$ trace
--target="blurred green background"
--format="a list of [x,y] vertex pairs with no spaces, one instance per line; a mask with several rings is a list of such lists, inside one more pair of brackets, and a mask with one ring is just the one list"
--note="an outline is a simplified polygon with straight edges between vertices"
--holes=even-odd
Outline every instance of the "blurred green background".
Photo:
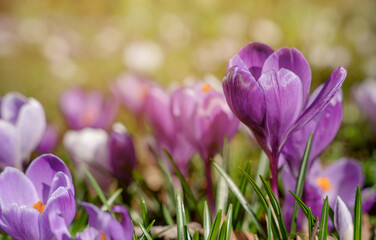
[[[65,0],[38,0],[32,1],[0,0],[0,96],[10,91],[17,91],[40,100],[45,107],[48,120],[63,124],[58,107],[58,96],[66,88],[79,85],[89,89],[99,89],[108,94],[108,84],[124,72],[134,72],[150,77],[162,85],[167,86],[173,82],[179,82],[192,75],[201,78],[207,74],[212,74],[221,80],[224,76],[227,62],[243,46],[250,41],[259,41],[269,44],[275,49],[285,46],[298,48],[307,58],[311,66],[313,74],[312,88],[327,80],[333,69],[340,65],[346,66],[349,74],[344,84],[345,109],[343,125],[335,141],[325,153],[324,158],[335,160],[342,156],[350,156],[362,159],[372,158],[373,145],[370,127],[351,99],[351,86],[365,78],[376,78],[376,0],[318,0],[258,1],[192,0],[188,1],[178,0],[83,0],[79,1]],[[239,143],[239,147],[248,147],[247,143]]]

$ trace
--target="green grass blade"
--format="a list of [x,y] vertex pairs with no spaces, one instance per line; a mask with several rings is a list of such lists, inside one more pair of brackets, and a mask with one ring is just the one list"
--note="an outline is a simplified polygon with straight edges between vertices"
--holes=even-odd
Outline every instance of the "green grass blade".
[[284,222],[280,205],[271,188],[269,184],[263,177],[263,176],[260,175],[262,182],[270,201],[277,219],[279,227],[280,234],[282,239],[288,239],[288,233],[285,225]]
[[[307,141],[302,161],[301,162],[300,168],[299,172],[295,189],[295,192],[298,198],[302,197],[305,181],[306,174],[309,161],[309,158],[311,146],[312,142],[313,134],[311,133]],[[295,200],[294,202],[293,213],[291,220],[291,225],[290,234],[296,231],[296,225],[298,210],[298,204]]]
[[[116,192],[115,190],[115,194],[114,192],[107,201],[107,204],[111,207],[115,200],[119,197],[123,190],[124,189],[119,188]],[[101,209],[103,211],[107,211],[111,209],[107,209],[105,205],[104,204]]]
[[[146,229],[147,232],[150,233],[150,229],[151,229],[155,222],[155,220],[153,220]],[[143,234],[140,239],[141,240],[143,240],[145,237],[145,235]],[[154,237],[152,236],[151,236],[152,238]]]
[[186,239],[185,228],[185,220],[184,215],[185,217],[184,209],[183,198],[183,194],[180,188],[179,190],[178,188],[177,193],[176,202],[177,206],[176,208],[177,212],[176,213],[177,223],[177,227],[178,239],[180,240],[184,240]]
[[144,225],[148,225],[147,214],[147,208],[145,200],[142,197],[141,202],[141,213],[142,221]]
[[295,199],[295,200],[299,205],[306,217],[309,218],[309,209],[299,197],[290,190],[288,190],[292,195]]
[[[143,233],[143,236],[147,238],[145,239],[151,240],[152,240],[152,239],[151,235],[150,235],[148,230],[146,229],[145,228],[141,221],[138,219],[136,221],[140,228]],[[154,223],[154,222],[155,221],[151,222]]]
[[357,186],[355,201],[354,214],[354,235],[353,239],[356,240],[361,240],[361,236],[362,220],[362,206],[361,193],[360,186]]
[[231,235],[232,220],[232,216],[233,212],[232,214],[233,209],[232,204],[230,204],[228,209],[227,216],[227,224],[228,222],[226,232],[226,238],[224,239],[229,240]]
[[86,164],[83,164],[81,165],[87,176],[94,189],[98,195],[99,198],[102,202],[105,207],[105,208],[110,209],[110,207],[107,202],[105,195],[101,189],[99,185],[93,176],[90,172],[85,165]]
[[199,240],[199,235],[200,237],[199,232],[197,228],[194,234],[192,239],[195,240]]
[[[233,225],[234,229],[235,229],[239,221],[242,221],[242,218],[240,217],[241,207],[240,201],[236,198],[234,199],[234,203],[233,220],[234,218]],[[248,183],[245,176],[243,175],[242,175],[238,187],[242,195],[245,195],[246,190]],[[251,161],[248,161],[244,171],[249,174],[250,174],[251,170]]]
[[205,201],[204,204],[203,222],[204,238],[204,240],[208,239],[210,233],[211,225],[211,218],[210,211],[208,207],[207,201]]
[[228,223],[227,220],[224,220],[222,224],[218,238],[218,240],[226,240],[226,235],[227,227]]
[[326,240],[328,235],[328,221],[329,209],[328,196],[327,196],[324,201],[324,203],[321,214],[320,230],[319,235],[319,240]]
[[217,213],[212,225],[211,230],[210,228],[210,233],[208,237],[208,240],[216,240],[217,238],[217,237],[221,223],[222,214],[222,210],[219,210]]
[[214,162],[212,162],[212,163],[220,174],[223,176],[232,192],[237,198],[245,210],[249,215],[251,217],[252,221],[259,232],[263,237],[264,238],[266,238],[266,234],[256,216],[245,198],[237,186],[230,177],[219,165]]
[[162,210],[164,218],[166,222],[169,226],[173,226],[174,224],[172,217],[169,211],[165,205],[163,203],[162,208]]
[[267,224],[267,230],[268,238],[266,239],[271,240],[272,240],[272,220],[271,209],[269,206],[267,213],[267,217],[268,221]]

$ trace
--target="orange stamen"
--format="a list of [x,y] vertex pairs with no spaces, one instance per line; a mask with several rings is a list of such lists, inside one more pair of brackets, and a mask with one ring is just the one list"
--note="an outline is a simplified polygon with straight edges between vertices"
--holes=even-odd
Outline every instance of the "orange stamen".
[[40,212],[42,214],[44,210],[45,206],[43,204],[39,199],[38,202],[37,202],[33,204],[33,208]]
[[202,87],[202,90],[206,93],[212,90],[214,88],[208,84],[204,83]]
[[332,186],[329,178],[325,177],[318,177],[316,180],[316,182],[321,188],[324,192],[329,190],[332,189]]
[[100,232],[101,238],[101,240],[106,240],[105,234],[102,232]]

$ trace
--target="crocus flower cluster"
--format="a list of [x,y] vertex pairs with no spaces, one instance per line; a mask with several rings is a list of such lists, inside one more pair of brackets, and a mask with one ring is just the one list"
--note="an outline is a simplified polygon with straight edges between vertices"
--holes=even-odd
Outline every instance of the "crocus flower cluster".
[[84,175],[81,164],[87,164],[90,171],[96,179],[102,188],[107,189],[112,180],[111,175],[114,175],[123,185],[128,185],[132,179],[132,171],[135,167],[137,161],[132,138],[123,125],[119,123],[114,123],[112,132],[109,134],[103,129],[86,128],[79,131],[71,130],[66,133],[63,140],[64,145],[72,159],[81,171],[81,175]]
[[32,161],[25,174],[16,168],[8,167],[0,174],[0,228],[11,236],[16,239],[29,239],[33,240],[42,239],[53,239],[55,226],[52,226],[50,221],[58,216],[62,219],[60,228],[69,226],[73,219],[76,211],[74,195],[74,189],[70,172],[62,160],[53,155],[43,155]]
[[259,144],[268,156],[270,160],[270,166],[272,175],[271,184],[273,191],[277,194],[277,173],[278,160],[283,147],[291,134],[304,126],[325,108],[338,92],[346,76],[346,70],[342,67],[337,68],[332,74],[320,91],[309,96],[311,81],[311,70],[308,63],[302,54],[297,49],[284,47],[275,51],[267,45],[255,42],[251,42],[241,49],[228,63],[226,76],[223,81],[223,87],[227,102],[234,114],[246,125],[251,129]]
[[7,94],[1,99],[0,104],[0,169],[9,166],[15,167],[21,170],[25,166],[29,159],[31,154],[38,145],[42,138],[46,127],[46,119],[43,107],[38,101],[33,98],[28,98],[16,92],[12,92]]
[[102,93],[96,91],[86,92],[80,88],[72,88],[67,90],[61,95],[60,100],[60,106],[61,110],[69,125],[72,129],[77,130],[82,129],[86,127],[99,128],[106,128],[110,126],[116,116],[118,106],[116,101],[113,98],[105,99]]

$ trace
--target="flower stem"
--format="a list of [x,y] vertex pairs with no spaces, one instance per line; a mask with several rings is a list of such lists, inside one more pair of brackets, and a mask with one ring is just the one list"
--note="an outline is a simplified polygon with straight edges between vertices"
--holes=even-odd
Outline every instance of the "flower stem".
[[204,160],[205,164],[205,168],[206,186],[207,197],[208,199],[208,204],[212,214],[214,214],[215,210],[215,204],[213,194],[213,186],[211,170],[211,164],[209,159],[206,159]]
[[271,173],[271,188],[273,192],[277,199],[279,199],[278,186],[278,164],[279,154],[270,154],[269,157]]

